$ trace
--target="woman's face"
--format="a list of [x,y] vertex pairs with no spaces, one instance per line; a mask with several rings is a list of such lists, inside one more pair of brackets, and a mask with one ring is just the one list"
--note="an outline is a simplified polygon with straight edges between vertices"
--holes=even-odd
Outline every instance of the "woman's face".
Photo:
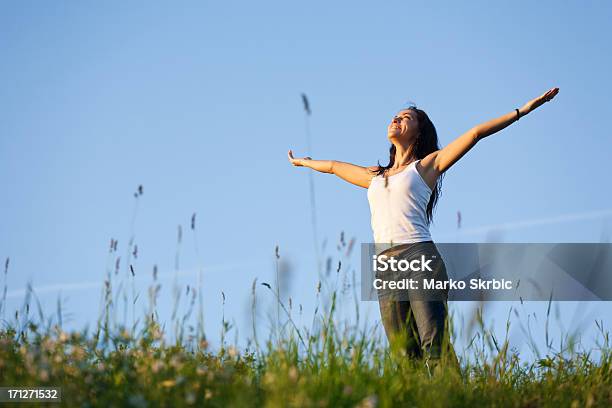
[[418,119],[415,111],[411,109],[406,109],[399,112],[392,120],[388,127],[388,139],[391,141],[396,141],[404,143],[409,143],[413,141],[418,134]]

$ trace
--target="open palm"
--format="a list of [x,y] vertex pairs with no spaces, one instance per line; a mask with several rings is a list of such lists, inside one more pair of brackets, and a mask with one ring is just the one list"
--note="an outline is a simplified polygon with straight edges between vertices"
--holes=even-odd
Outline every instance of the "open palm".
[[528,102],[523,107],[529,112],[533,111],[545,103],[550,101],[559,93],[559,88],[553,88],[548,91],[542,95]]
[[309,160],[313,160],[309,157],[299,158],[294,158],[292,150],[289,150],[288,153],[288,158],[290,163],[295,166],[304,166],[304,161]]

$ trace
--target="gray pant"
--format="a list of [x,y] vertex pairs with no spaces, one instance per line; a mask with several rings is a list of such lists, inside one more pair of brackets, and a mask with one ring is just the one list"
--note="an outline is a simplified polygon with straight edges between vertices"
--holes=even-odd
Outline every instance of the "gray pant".
[[[447,321],[447,302],[448,294],[446,290],[433,291],[407,290],[377,290],[382,321],[389,342],[401,341],[400,346],[405,349],[408,356],[416,358],[427,357],[436,359],[440,358],[444,345],[451,346],[448,338]],[[377,277],[396,280],[404,278],[411,278],[420,282],[420,289],[424,278],[432,278],[437,280],[447,280],[446,267],[433,241],[410,244],[401,244],[380,253],[396,259],[420,259],[423,254],[429,259],[433,259],[431,266],[433,271],[421,272],[377,272]]]

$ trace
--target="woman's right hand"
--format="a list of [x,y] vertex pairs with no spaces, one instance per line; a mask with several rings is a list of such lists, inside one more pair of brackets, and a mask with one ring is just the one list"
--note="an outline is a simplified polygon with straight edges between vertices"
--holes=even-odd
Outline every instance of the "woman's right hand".
[[299,158],[295,158],[294,159],[292,150],[288,150],[288,158],[290,162],[293,166],[301,166],[308,167],[308,166],[305,162],[309,160],[313,160],[309,157]]
[[318,172],[336,175],[344,180],[361,187],[368,188],[371,180],[377,167],[368,168],[348,163],[331,160],[313,160],[309,157],[299,158],[294,158],[292,150],[288,150],[288,159],[293,166],[300,166],[307,167]]

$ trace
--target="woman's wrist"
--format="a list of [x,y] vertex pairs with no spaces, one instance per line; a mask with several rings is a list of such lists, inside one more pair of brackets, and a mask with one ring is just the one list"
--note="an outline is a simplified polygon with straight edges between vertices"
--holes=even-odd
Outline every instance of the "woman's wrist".
[[316,171],[324,173],[333,173],[333,161],[327,160],[320,160],[306,159],[306,158],[301,161],[302,166],[311,168]]
[[312,165],[313,160],[311,159],[305,158],[301,160],[301,165],[304,167],[311,168],[315,169],[314,168]]
[[526,115],[530,112],[528,108],[524,106],[518,109],[519,113],[519,117],[522,117]]

